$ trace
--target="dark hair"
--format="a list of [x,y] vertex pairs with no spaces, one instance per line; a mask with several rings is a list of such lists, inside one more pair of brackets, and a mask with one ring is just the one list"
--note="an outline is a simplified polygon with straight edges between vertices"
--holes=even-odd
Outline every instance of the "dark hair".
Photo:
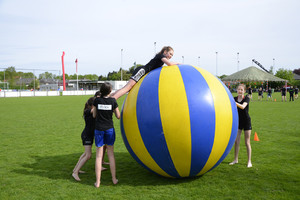
[[172,47],[170,46],[164,46],[159,53],[159,54],[163,54],[165,50],[166,51],[169,52],[171,50],[173,50],[174,51]]
[[101,97],[102,97],[106,96],[110,94],[112,89],[112,85],[108,82],[106,82],[102,84],[100,89]]
[[101,96],[101,94],[100,90],[96,92],[94,96],[94,97]]
[[92,107],[95,97],[90,97],[86,103],[85,102],[85,106],[83,112],[83,117],[85,117],[85,111],[90,108]]

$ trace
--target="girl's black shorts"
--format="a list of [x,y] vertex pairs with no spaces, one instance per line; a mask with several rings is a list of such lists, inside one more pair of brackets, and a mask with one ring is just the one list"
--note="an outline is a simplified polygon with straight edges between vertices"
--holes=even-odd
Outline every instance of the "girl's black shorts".
[[135,81],[138,82],[143,76],[149,72],[149,70],[144,66],[139,66],[141,67],[137,67],[134,71],[131,77],[130,78]]
[[88,134],[84,132],[82,132],[81,137],[83,146],[84,145],[92,145],[93,143],[94,138],[94,134]]
[[251,121],[251,119],[246,119],[248,120],[240,120],[239,123],[238,129],[246,131],[247,130],[252,130]]

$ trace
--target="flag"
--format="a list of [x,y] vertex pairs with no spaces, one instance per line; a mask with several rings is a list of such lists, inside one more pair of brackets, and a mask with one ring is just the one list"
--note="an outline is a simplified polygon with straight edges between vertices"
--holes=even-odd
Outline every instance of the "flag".
[[76,73],[78,73],[78,69],[77,64],[78,60],[77,57],[75,61],[76,65]]

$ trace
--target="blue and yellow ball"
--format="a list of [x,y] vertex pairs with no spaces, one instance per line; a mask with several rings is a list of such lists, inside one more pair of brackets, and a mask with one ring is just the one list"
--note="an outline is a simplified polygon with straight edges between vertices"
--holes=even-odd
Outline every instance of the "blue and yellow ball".
[[142,78],[132,89],[129,93],[123,105],[121,116],[121,129],[123,140],[128,151],[135,160],[147,169],[153,172],[166,177],[189,177],[198,176],[203,174],[219,165],[228,154],[233,146],[237,134],[238,124],[238,116],[236,104],[230,92],[224,84],[217,78],[206,70],[196,67],[188,65],[175,65],[173,66],[167,66],[153,70]]

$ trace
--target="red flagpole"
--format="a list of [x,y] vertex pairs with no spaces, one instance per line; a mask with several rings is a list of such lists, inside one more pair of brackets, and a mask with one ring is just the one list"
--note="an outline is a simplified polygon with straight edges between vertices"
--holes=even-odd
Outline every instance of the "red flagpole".
[[78,89],[78,61],[77,57],[75,61],[76,65],[76,69],[77,79],[77,91]]
[[76,75],[78,72],[78,68],[77,64],[78,62],[77,57],[75,61],[76,65]]
[[65,53],[63,50],[62,59],[62,64],[63,78],[63,91],[66,91],[65,77],[64,63],[64,59]]

